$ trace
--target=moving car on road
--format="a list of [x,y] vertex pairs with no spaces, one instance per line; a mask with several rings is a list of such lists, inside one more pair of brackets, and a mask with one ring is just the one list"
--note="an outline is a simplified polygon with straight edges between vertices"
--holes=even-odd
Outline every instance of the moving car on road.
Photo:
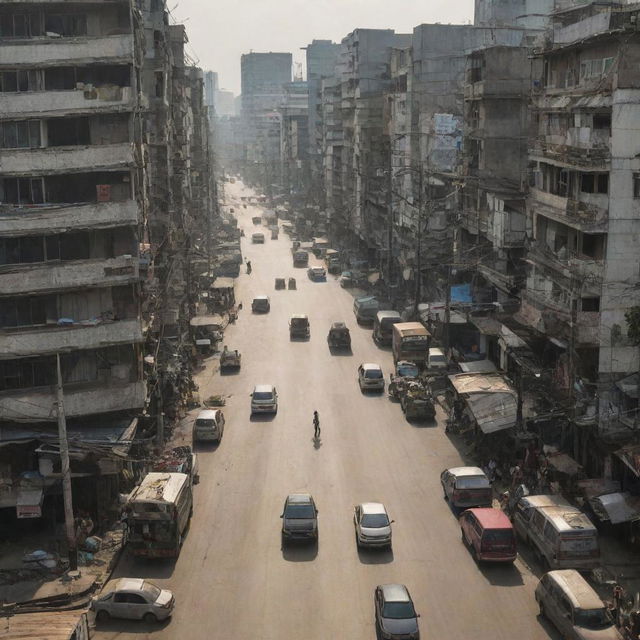
[[384,584],[376,587],[374,597],[376,627],[380,638],[387,640],[401,639],[406,640],[419,640],[420,636],[417,617],[419,617],[415,610],[413,602],[406,586],[401,584]]
[[98,622],[105,622],[111,618],[141,619],[148,623],[152,623],[164,620],[171,616],[175,605],[175,599],[171,591],[160,588],[148,580],[137,578],[123,578],[107,583],[101,595],[93,598],[90,605],[95,614]]
[[255,386],[251,396],[251,414],[260,413],[277,413],[278,407],[278,397],[276,389],[273,385],[267,384],[260,384]]
[[310,267],[307,272],[309,279],[315,282],[326,282],[326,270],[322,267]]
[[386,509],[382,503],[368,502],[354,506],[354,522],[356,537],[356,541],[358,548],[364,547],[375,548],[387,548],[390,550],[392,546],[392,537],[391,524],[393,521],[389,519]]
[[270,299],[267,295],[262,295],[254,298],[252,302],[252,312],[260,312],[264,313],[269,312],[270,308]]
[[492,507],[492,488],[489,480],[483,471],[477,467],[455,467],[443,471],[440,478],[445,497],[453,507]]
[[262,243],[262,245],[265,241],[265,238],[264,233],[253,233],[252,236],[252,243]]
[[290,317],[289,328],[290,338],[301,338],[305,339],[310,337],[310,326],[308,316],[303,314],[296,314]]
[[224,416],[221,410],[217,409],[209,409],[200,411],[194,423],[193,432],[193,442],[204,441],[209,441],[220,442],[222,438],[224,430],[225,420]]
[[385,386],[384,376],[380,365],[373,363],[362,363],[358,369],[358,380],[361,391],[365,391],[374,390],[383,391]]
[[318,523],[317,516],[318,512],[312,495],[308,493],[295,493],[289,495],[286,499],[281,517],[282,521],[282,529],[281,533],[283,546],[288,542],[313,542],[318,540]]
[[332,324],[327,337],[328,344],[330,349],[344,349],[349,350],[351,347],[350,331],[344,322],[334,322]]

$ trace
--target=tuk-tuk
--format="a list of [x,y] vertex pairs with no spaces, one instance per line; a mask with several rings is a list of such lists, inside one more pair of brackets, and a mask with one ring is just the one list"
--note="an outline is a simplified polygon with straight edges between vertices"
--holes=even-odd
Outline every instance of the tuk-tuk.
[[275,278],[275,288],[276,290],[285,289],[285,279],[283,278]]
[[325,253],[325,262],[327,267],[327,271],[332,274],[341,274],[340,256],[338,251],[334,249],[327,249]]
[[253,224],[256,225],[260,225],[262,221],[262,220],[261,216],[253,216],[252,219]]
[[273,240],[277,240],[279,234],[278,229],[272,229],[271,232],[271,239]]
[[299,250],[300,245],[300,241],[296,240],[295,239],[292,243],[292,252],[294,253]]
[[330,349],[350,349],[351,347],[350,331],[344,322],[334,322],[331,326],[327,338],[328,344]]
[[292,277],[291,276],[288,280],[288,289],[290,290],[294,290],[297,288],[296,285],[296,279]]

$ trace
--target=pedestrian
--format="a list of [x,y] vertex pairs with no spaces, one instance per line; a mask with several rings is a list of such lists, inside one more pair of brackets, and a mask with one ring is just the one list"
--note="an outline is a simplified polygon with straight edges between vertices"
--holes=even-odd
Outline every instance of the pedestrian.
[[246,272],[247,274],[251,274],[252,270],[251,261],[247,260],[246,263]]
[[319,415],[317,410],[314,410],[313,418],[314,432],[314,439],[319,439],[321,431],[320,426],[319,419]]

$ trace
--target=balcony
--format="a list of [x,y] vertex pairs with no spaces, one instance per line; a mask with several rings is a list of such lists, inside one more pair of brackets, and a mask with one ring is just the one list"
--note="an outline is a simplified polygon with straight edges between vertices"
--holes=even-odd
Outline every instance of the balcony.
[[[143,381],[132,382],[120,379],[107,371],[104,380],[98,383],[87,383],[75,385],[66,385],[64,389],[64,405],[66,417],[70,418],[93,414],[140,409],[144,407],[146,395],[146,385]],[[56,401],[56,393],[54,388],[47,387],[35,389],[0,392],[0,413],[6,421],[33,422],[50,421],[55,418],[55,410],[51,411]]]
[[591,285],[600,286],[602,283],[604,275],[604,261],[599,260],[595,260],[587,256],[575,254],[569,257],[561,258],[544,244],[536,241],[529,249],[529,257],[537,266],[542,267],[568,279],[574,277],[583,282],[588,281]]
[[502,79],[494,78],[484,80],[480,80],[476,82],[470,82],[464,85],[464,99],[469,101],[478,100],[485,98],[497,98],[508,99],[517,97],[518,98],[525,94],[525,90],[528,85],[521,78],[506,78]]
[[80,89],[70,90],[12,93],[0,93],[0,113],[3,119],[11,119],[37,116],[74,114],[75,115],[95,113],[97,111],[131,111],[135,104],[135,95],[130,86],[121,87],[111,85],[102,87],[96,87],[89,91]]
[[126,168],[134,165],[134,145],[130,143],[83,146],[39,148],[33,149],[6,149],[0,150],[0,172],[4,177],[17,176],[22,176],[30,174],[43,175],[61,174],[81,170],[109,170]]
[[59,66],[66,63],[76,65],[100,62],[119,63],[132,63],[134,53],[133,38],[132,34],[98,37],[82,37],[47,39],[8,40],[2,43],[2,65],[9,68],[30,67],[46,67]]
[[22,330],[0,331],[0,359],[9,359],[39,355],[46,355],[71,351],[90,349],[96,349],[102,347],[143,341],[140,321],[135,318],[94,325],[88,324],[79,324],[67,327],[48,327],[29,328]]
[[583,127],[581,128],[569,128],[564,134],[541,136],[535,140],[529,154],[534,157],[549,159],[578,168],[595,168],[607,170],[611,159],[611,138],[609,129],[594,129]]
[[606,231],[608,224],[608,209],[601,206],[606,200],[608,204],[608,197],[600,194],[591,195],[587,194],[581,194],[586,198],[582,201],[560,196],[531,187],[530,194],[534,210],[549,218],[587,233]]
[[95,260],[77,261],[66,263],[46,263],[22,265],[12,265],[0,269],[0,295],[31,294],[59,291],[68,288],[79,288],[93,286],[114,286],[136,282],[139,278],[139,261],[137,256],[120,256],[115,258]]
[[73,205],[50,205],[19,207],[0,206],[0,236],[34,235],[38,233],[61,233],[66,231],[90,229],[111,228],[125,226],[134,226],[138,224],[138,203],[134,200],[129,200],[122,202],[111,202]]

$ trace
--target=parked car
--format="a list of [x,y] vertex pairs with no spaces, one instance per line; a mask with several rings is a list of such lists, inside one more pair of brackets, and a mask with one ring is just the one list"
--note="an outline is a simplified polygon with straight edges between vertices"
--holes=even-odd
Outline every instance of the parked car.
[[290,339],[299,338],[305,339],[310,337],[310,326],[308,316],[303,314],[296,314],[290,317],[289,324]]
[[220,442],[222,438],[224,430],[225,420],[223,412],[218,409],[207,409],[199,412],[194,422],[193,431],[193,441],[209,441]]
[[478,562],[484,561],[495,562],[514,562],[517,555],[515,535],[511,521],[503,511],[489,507],[490,508],[473,508],[465,510],[461,515],[459,519],[463,541],[469,548],[474,559]]
[[492,488],[489,480],[483,471],[477,467],[455,467],[443,471],[440,478],[445,497],[453,507],[490,507],[492,503]]
[[326,270],[322,267],[310,267],[307,272],[309,279],[315,282],[326,282]]
[[399,639],[406,640],[419,640],[420,636],[418,624],[419,614],[416,613],[410,594],[406,586],[401,584],[385,584],[376,586],[374,597],[376,629],[380,637],[389,640]]
[[429,348],[427,362],[427,370],[432,373],[445,372],[447,371],[448,367],[447,359],[442,349],[433,347]]
[[403,377],[411,378],[415,378],[419,376],[420,372],[419,367],[415,363],[401,360],[396,363],[396,376]]
[[253,233],[252,236],[252,243],[263,243],[265,242],[265,238],[264,233]]
[[289,495],[285,501],[282,516],[282,528],[281,533],[283,546],[288,542],[312,542],[318,540],[318,521],[317,516],[318,512],[312,495],[308,493],[295,493]]
[[147,580],[139,578],[121,578],[107,584],[100,595],[91,600],[91,609],[96,613],[96,619],[100,622],[104,622],[112,618],[141,619],[149,623],[161,621],[171,616],[175,605],[175,599],[171,591],[159,587]]
[[278,396],[275,386],[268,384],[261,384],[255,386],[251,396],[251,413],[277,413],[278,407]]
[[262,295],[254,298],[252,302],[252,312],[258,312],[265,313],[270,311],[270,299],[267,295]]
[[386,548],[391,549],[392,545],[392,534],[391,525],[393,521],[389,519],[386,509],[382,503],[368,502],[354,506],[354,521],[356,541],[358,548],[362,547],[375,548]]
[[361,391],[378,390],[383,391],[385,387],[384,376],[380,365],[373,363],[362,363],[358,369],[358,380]]
[[572,640],[622,640],[622,636],[616,628],[608,609],[596,592],[575,569],[549,571],[542,577],[535,590],[535,598],[539,605],[540,613],[554,624],[564,639]]

